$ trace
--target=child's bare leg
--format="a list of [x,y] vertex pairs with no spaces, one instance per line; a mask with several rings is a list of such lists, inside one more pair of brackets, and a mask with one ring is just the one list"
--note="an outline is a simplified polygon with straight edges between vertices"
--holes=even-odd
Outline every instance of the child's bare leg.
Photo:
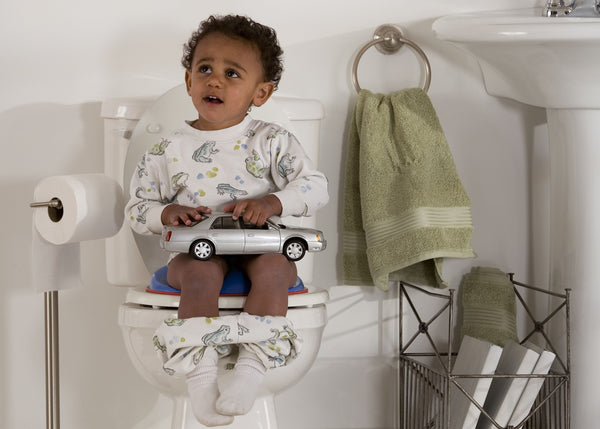
[[[268,254],[248,259],[244,265],[247,273],[252,283],[252,287],[244,308],[246,313],[257,316],[285,316],[287,312],[289,287],[293,286],[297,277],[297,272],[295,264],[289,261],[282,255]],[[245,347],[240,347],[240,353],[235,368],[235,375],[232,381],[221,394],[216,404],[217,411],[222,414],[233,416],[245,414],[250,411],[254,403],[267,368],[253,351]]]
[[[199,261],[186,254],[179,254],[170,262],[167,274],[167,280],[170,285],[181,290],[181,296],[178,317],[182,319],[197,317],[219,317],[218,298],[228,266],[222,258],[214,257],[207,261]],[[216,350],[209,346],[204,351],[203,355],[195,369],[188,373],[186,378],[187,388],[190,398],[193,412],[197,420],[206,426],[220,426],[232,423],[233,418],[219,413],[216,409],[216,402],[219,395],[217,380],[217,366],[218,356]]]
[[286,316],[288,305],[288,289],[295,284],[297,277],[297,270],[295,264],[281,254],[265,254],[252,257],[247,259],[244,265],[247,274],[251,281],[252,287],[245,304],[244,311],[250,314],[260,316]]
[[187,254],[179,254],[170,262],[167,274],[167,281],[171,286],[181,290],[181,295],[178,315],[180,319],[195,317],[219,317],[218,302],[219,295],[228,266],[222,258],[214,257],[207,261],[199,261]]

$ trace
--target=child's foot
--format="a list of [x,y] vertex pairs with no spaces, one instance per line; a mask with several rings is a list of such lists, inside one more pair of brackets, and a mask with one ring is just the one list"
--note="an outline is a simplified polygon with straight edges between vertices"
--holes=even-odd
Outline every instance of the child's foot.
[[233,379],[221,394],[216,403],[216,408],[219,413],[230,416],[241,415],[248,413],[253,406],[266,371],[264,364],[254,354],[243,356],[242,352],[235,366]]
[[219,395],[218,387],[216,382],[207,384],[202,381],[195,382],[188,380],[188,390],[194,415],[199,422],[208,427],[228,425],[232,423],[234,419],[232,416],[219,414],[216,410],[216,402]]
[[193,413],[197,420],[204,425],[210,427],[228,425],[232,423],[234,419],[228,415],[223,415],[217,412],[216,407],[216,402],[219,395],[219,391],[217,381],[217,370],[216,361],[212,362],[210,359],[200,363],[197,368],[187,375],[187,388],[190,398]]

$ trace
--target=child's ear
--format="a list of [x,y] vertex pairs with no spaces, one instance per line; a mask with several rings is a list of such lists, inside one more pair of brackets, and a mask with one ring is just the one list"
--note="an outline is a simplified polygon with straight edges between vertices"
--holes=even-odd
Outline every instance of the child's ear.
[[186,87],[188,95],[192,96],[191,95],[190,91],[191,89],[191,74],[189,70],[186,70],[185,73],[185,79]]
[[262,82],[258,87],[255,93],[252,104],[257,107],[263,105],[270,97],[274,91],[274,86],[272,82]]

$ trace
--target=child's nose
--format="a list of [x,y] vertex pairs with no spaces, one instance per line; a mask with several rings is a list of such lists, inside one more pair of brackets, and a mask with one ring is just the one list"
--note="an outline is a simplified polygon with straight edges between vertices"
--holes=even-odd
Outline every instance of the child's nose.
[[218,87],[218,88],[222,86],[222,82],[220,78],[215,74],[211,74],[207,82],[208,85],[212,87]]

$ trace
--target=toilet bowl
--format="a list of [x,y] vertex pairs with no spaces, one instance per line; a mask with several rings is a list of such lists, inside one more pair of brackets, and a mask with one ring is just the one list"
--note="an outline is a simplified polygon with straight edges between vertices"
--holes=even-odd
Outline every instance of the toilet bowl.
[[[150,293],[146,290],[151,281],[151,274],[165,265],[169,255],[159,248],[157,237],[135,236],[125,224],[119,233],[106,241],[107,278],[112,285],[128,287],[125,303],[120,306],[118,318],[127,352],[137,372],[161,394],[151,413],[140,417],[140,423],[133,428],[199,429],[206,427],[196,421],[192,414],[184,379],[167,375],[155,350],[152,338],[157,328],[165,319],[176,317],[180,297],[174,294]],[[156,100],[134,99],[106,100],[101,108],[105,124],[105,173],[117,181],[127,192],[129,180],[137,163],[146,149],[171,130],[180,126],[182,120],[194,118],[196,113],[182,84]],[[276,411],[274,406],[273,395],[294,385],[309,371],[318,353],[322,336],[327,320],[326,310],[327,292],[313,285],[314,254],[310,254],[297,264],[299,276],[307,289],[305,293],[289,294],[287,317],[303,341],[301,353],[287,365],[268,371],[254,406],[248,414],[236,417],[229,428],[260,429],[277,429]],[[274,97],[262,107],[250,113],[253,117],[279,123],[287,128],[297,136],[314,162],[318,162],[319,129],[324,109],[318,101],[294,98]],[[245,296],[227,296],[219,297],[220,315],[238,314],[244,306]],[[221,387],[227,383],[238,355],[234,354],[219,360],[219,383]],[[286,224],[310,227],[315,227],[315,218],[289,218],[282,219]],[[172,403],[165,406],[165,398],[171,399]]]
[[[119,322],[128,354],[134,366],[140,375],[164,396],[169,397],[174,401],[173,413],[170,418],[172,429],[180,429],[205,428],[201,424],[195,421],[191,413],[184,379],[170,376],[165,373],[152,341],[154,333],[163,320],[177,315],[178,296],[150,294],[142,288],[128,290],[126,302],[119,307]],[[277,429],[276,413],[272,396],[297,383],[308,371],[316,358],[327,319],[325,303],[328,298],[327,291],[310,289],[307,294],[289,295],[289,309],[286,317],[293,323],[295,330],[303,340],[301,353],[286,366],[272,369],[268,371],[254,406],[248,414],[236,417],[230,428],[259,429]],[[245,298],[236,296],[226,296],[219,299],[220,314],[224,316],[239,312]],[[234,354],[219,360],[219,384],[221,388],[227,383],[237,356]]]

